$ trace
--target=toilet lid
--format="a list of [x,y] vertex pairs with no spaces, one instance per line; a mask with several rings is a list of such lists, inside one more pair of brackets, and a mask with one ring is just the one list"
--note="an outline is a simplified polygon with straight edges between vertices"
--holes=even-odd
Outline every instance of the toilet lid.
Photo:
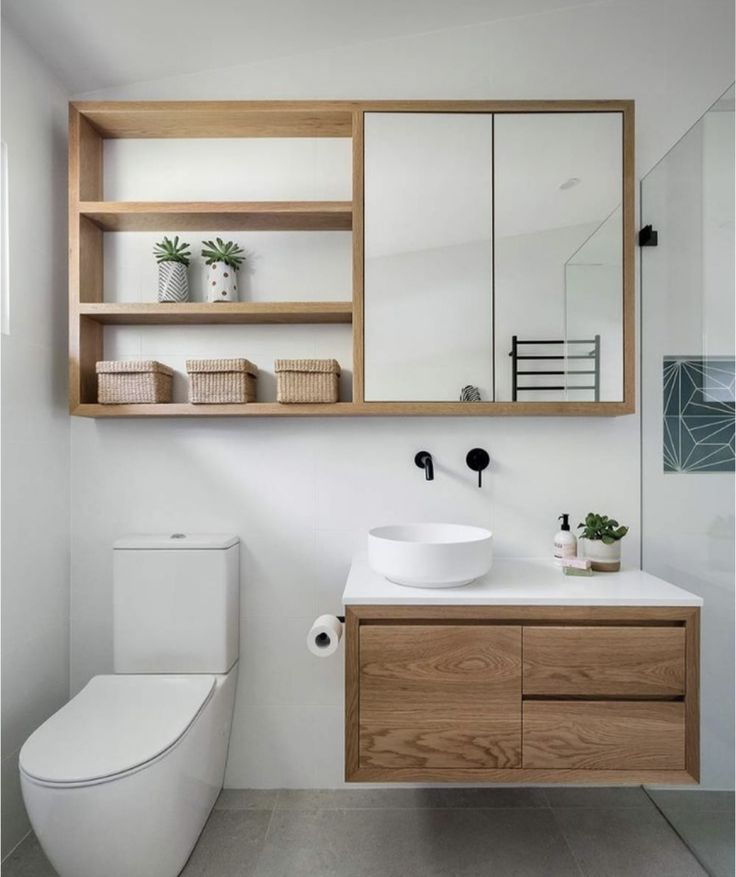
[[181,738],[210,697],[216,683],[213,675],[107,675],[94,677],[77,695],[35,731],[21,749],[19,760],[21,771],[40,782],[67,784],[100,781],[139,767],[155,758]]

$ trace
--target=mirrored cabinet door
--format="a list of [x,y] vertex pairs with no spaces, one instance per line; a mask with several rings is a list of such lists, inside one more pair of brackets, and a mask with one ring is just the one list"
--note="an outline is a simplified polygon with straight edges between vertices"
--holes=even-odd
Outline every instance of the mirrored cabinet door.
[[623,400],[624,355],[622,114],[617,112],[551,112],[541,113],[496,114],[494,118],[495,366],[495,400],[526,402],[614,402]]
[[473,387],[483,401],[493,401],[493,229],[492,186],[493,118],[490,113],[397,113],[367,112],[364,117],[364,289],[365,401],[459,401],[464,387]]

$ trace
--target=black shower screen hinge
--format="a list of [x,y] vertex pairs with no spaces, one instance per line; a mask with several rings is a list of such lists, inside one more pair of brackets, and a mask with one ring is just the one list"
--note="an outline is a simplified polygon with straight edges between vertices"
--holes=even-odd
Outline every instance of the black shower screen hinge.
[[638,238],[639,247],[658,246],[658,232],[654,230],[651,224],[645,226],[639,231]]

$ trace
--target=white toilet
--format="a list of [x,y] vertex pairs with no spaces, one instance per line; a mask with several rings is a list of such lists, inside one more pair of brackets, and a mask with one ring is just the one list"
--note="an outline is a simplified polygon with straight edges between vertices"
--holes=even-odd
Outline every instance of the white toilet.
[[172,536],[135,536],[117,541],[114,552],[114,675],[95,676],[75,697],[33,733],[22,748],[19,758],[22,792],[32,826],[48,858],[62,877],[175,877],[185,865],[222,786],[231,725],[237,674],[239,619],[239,539],[233,536],[176,534]]

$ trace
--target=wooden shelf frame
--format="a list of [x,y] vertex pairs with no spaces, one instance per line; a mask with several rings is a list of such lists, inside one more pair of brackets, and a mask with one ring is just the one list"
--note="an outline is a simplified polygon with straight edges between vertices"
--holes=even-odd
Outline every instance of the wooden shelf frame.
[[503,416],[617,416],[628,412],[622,410],[623,403],[600,403],[594,412],[589,409],[593,403],[575,402],[567,403],[562,409],[559,403],[541,402],[518,403],[506,402],[455,403],[451,402],[367,402],[353,401],[325,404],[283,404],[272,402],[212,405],[183,403],[117,405],[86,403],[78,405],[73,412],[76,416],[95,417],[161,417],[184,416],[340,416],[374,417],[379,416],[399,416],[418,417],[444,415],[472,417]]
[[107,325],[255,324],[312,324],[352,323],[352,302],[345,301],[298,302],[286,301],[280,302],[150,303],[84,303],[79,305],[79,316]]
[[[78,102],[70,104],[69,129],[69,402],[71,414],[90,417],[187,416],[547,416],[616,416],[635,412],[634,147],[634,101],[625,100],[521,101],[421,101],[308,101]],[[366,402],[364,397],[363,230],[363,189],[364,113],[379,112],[512,113],[537,112],[620,112],[623,120],[623,280],[624,394],[622,402]],[[135,325],[301,323],[352,323],[353,345],[352,401],[329,405],[281,405],[269,402],[227,406],[171,405],[98,405],[95,365],[103,356],[104,325]],[[290,302],[160,305],[156,303],[104,303],[103,299],[103,233],[130,230],[139,231],[198,230],[351,231],[353,260],[352,302]],[[353,140],[352,201],[284,202],[107,202],[103,194],[103,141],[115,138],[339,137]]]
[[79,204],[80,216],[87,219],[104,231],[221,231],[255,230],[260,231],[350,231],[352,223],[352,203],[339,201],[328,202],[126,202],[84,201]]

